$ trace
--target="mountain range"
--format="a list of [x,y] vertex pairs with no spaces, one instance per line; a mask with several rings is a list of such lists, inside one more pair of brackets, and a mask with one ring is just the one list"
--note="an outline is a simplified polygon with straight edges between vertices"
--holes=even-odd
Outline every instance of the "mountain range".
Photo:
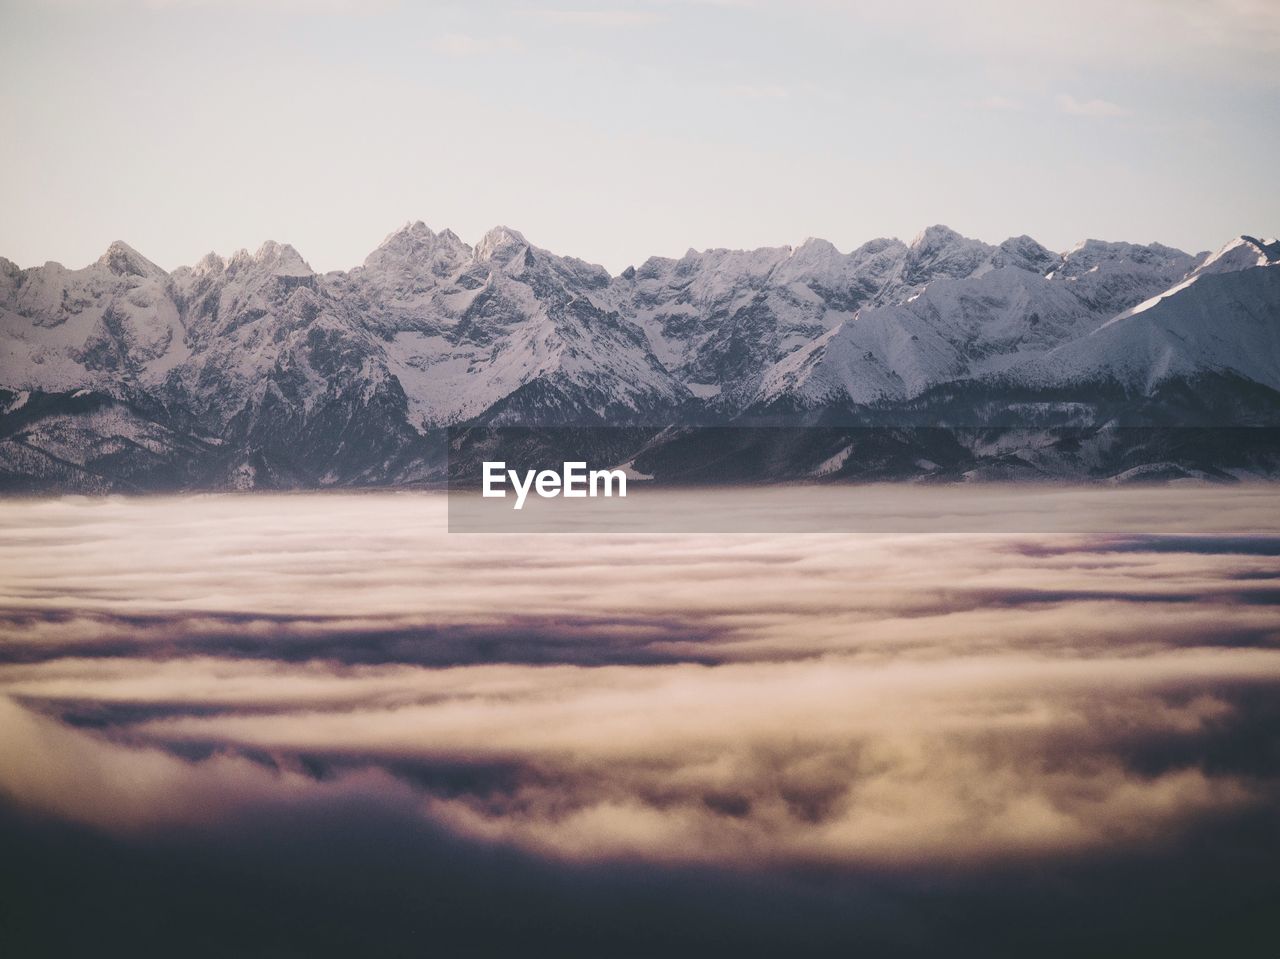
[[[1189,254],[1171,247],[1088,240],[1060,254],[1023,235],[993,246],[934,225],[909,242],[878,238],[846,254],[816,238],[795,247],[689,252],[679,259],[653,258],[620,273],[537,247],[514,229],[495,227],[474,246],[416,221],[393,233],[354,270],[316,274],[294,248],[274,242],[167,272],[121,241],[81,270],[52,263],[25,270],[0,257],[0,488],[20,492],[430,485],[446,479],[449,454],[490,428],[617,428],[602,450],[650,475],[674,479],[1248,478],[1280,474],[1280,242],[1241,235],[1215,253]],[[720,430],[714,443],[696,439],[706,429]]]

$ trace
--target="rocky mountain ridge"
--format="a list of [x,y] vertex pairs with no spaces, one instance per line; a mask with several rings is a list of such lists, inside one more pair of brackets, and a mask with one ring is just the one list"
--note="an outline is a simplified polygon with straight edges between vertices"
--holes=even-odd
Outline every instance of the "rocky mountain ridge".
[[0,479],[9,489],[303,487],[431,483],[442,478],[447,428],[463,426],[626,427],[865,425],[1021,428],[1280,424],[1280,242],[1241,236],[1213,254],[1191,255],[1167,246],[1088,241],[1059,254],[1022,235],[993,246],[935,225],[909,242],[880,238],[844,254],[824,240],[750,251],[692,250],[679,259],[652,258],[619,274],[535,246],[516,230],[498,226],[473,246],[416,221],[394,232],[355,269],[317,275],[293,246],[274,243],[167,272],[124,243],[113,243],[97,262],[75,271],[54,263],[26,270],[0,258]]

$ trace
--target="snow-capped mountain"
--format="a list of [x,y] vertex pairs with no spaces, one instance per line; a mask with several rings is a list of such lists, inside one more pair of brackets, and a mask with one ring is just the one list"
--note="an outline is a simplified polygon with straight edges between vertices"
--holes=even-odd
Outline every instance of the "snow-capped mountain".
[[1179,283],[1108,320],[1090,334],[1061,344],[1019,372],[1024,380],[1041,383],[1113,382],[1148,395],[1164,382],[1206,374],[1230,374],[1280,391],[1280,265],[1280,243],[1241,237],[1205,261]]
[[379,339],[377,356],[404,388],[414,424],[425,428],[485,417],[498,421],[557,416],[611,422],[669,409],[690,395],[653,354],[640,328],[617,312],[609,295],[612,279],[604,269],[573,258],[560,257],[530,244],[519,232],[502,226],[489,231],[473,250],[447,231],[437,236],[419,222],[391,235],[357,270],[330,278],[329,289]]
[[53,262],[32,270],[22,270],[0,258],[0,309],[4,310],[0,333],[0,360],[6,385],[27,385],[44,389],[72,389],[128,377],[154,382],[189,356],[181,312],[172,295],[172,284],[166,272],[125,244],[117,241],[92,265],[73,271]]
[[1009,367],[1027,355],[1038,355],[1097,326],[1099,321],[1063,283],[1056,283],[1038,274],[1012,265],[957,279],[943,278],[928,284],[902,302],[869,307],[775,364],[766,374],[755,401],[763,405],[785,398],[808,407],[834,402],[873,403],[909,399],[940,383],[970,378]]
[[993,248],[964,238],[944,227],[932,227],[914,240],[888,288],[874,302],[774,365],[763,378],[751,404],[762,407],[782,402],[805,409],[834,403],[875,404],[911,399],[940,384],[977,379],[1029,364],[1051,349],[1089,334],[1110,318],[1183,280],[1205,257],[1196,257],[1156,244],[1145,246],[1088,240],[1059,257],[1024,235]]
[[697,423],[875,422],[884,425],[1098,425],[1158,419],[1174,425],[1193,406],[1201,419],[1249,426],[1280,423],[1280,242],[1241,236],[1213,254],[1191,255],[1168,247],[1089,240],[1058,254],[1023,235],[994,246],[933,225],[909,242],[879,238],[845,254],[824,240],[750,251],[690,251],[679,259],[653,258],[614,277],[598,266],[537,247],[516,230],[497,226],[473,245],[416,221],[395,232],[353,270],[317,275],[292,246],[274,243],[167,272],[123,243],[113,243],[97,262],[75,271],[54,263],[24,270],[0,258],[0,475],[12,489],[341,485],[426,482],[441,475],[444,426],[506,424],[665,427]]

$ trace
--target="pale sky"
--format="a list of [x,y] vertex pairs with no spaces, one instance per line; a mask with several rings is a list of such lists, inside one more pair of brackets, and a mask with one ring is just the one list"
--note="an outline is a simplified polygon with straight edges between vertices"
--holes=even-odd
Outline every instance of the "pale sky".
[[1233,235],[1280,233],[1280,0],[965,0],[826,0],[629,0],[597,4],[559,0],[428,3],[382,0],[0,0],[0,254],[26,267],[52,260],[82,267],[119,238],[168,269],[271,239],[292,243],[317,270],[350,268],[404,222],[419,219],[473,243],[494,224],[513,226],[538,245],[603,264],[615,272],[652,254],[678,256],[690,247],[785,245],[820,235],[846,250],[876,236],[910,237],[937,221],[990,242],[1025,232],[1060,250],[1086,237],[1166,242],[1193,251],[1219,246]]

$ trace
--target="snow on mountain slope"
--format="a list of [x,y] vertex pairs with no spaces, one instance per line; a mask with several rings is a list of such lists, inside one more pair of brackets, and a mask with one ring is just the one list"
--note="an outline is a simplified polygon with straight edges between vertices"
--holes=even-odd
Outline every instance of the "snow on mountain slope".
[[1273,265],[1280,263],[1280,241],[1274,238],[1260,239],[1245,235],[1234,239],[1199,264],[1190,276],[1194,277],[1214,273],[1230,272],[1247,269],[1251,267]]
[[518,391],[541,383],[556,399],[544,398],[546,415],[601,416],[631,414],[666,408],[684,401],[689,395],[651,353],[641,330],[614,311],[608,289],[611,279],[603,268],[533,246],[517,230],[495,227],[472,250],[447,231],[437,236],[419,222],[393,235],[357,271],[330,279],[335,294],[379,334],[379,352],[405,391],[414,423],[422,427],[447,424],[476,417]]
[[174,291],[185,312],[192,358],[172,370],[164,386],[207,420],[211,428],[224,430],[232,418],[280,388],[280,380],[289,378],[290,391],[305,407],[330,388],[338,374],[351,371],[332,369],[317,355],[315,364],[304,358],[319,344],[338,336],[360,341],[362,332],[358,322],[329,297],[308,265],[292,247],[268,241],[253,255],[242,249],[227,260],[210,254],[193,268],[181,268],[173,274]]
[[911,243],[904,261],[899,288],[919,288],[935,279],[944,278],[958,279],[989,270],[989,261],[994,251],[991,246],[983,242],[967,238],[946,226],[934,225],[919,233]]
[[1102,241],[1090,239],[1079,244],[1064,255],[1062,263],[1050,276],[1055,280],[1067,283],[1079,299],[1097,315],[1110,317],[1130,308],[1181,281],[1204,259],[1160,244],[1140,245]]
[[1098,319],[1063,285],[1021,268],[1005,266],[962,279],[938,279],[903,303],[866,309],[802,350],[782,360],[767,373],[754,402],[766,405],[787,396],[805,407],[830,402],[870,403],[909,398],[936,384],[1002,369],[1094,328]]
[[779,362],[800,362],[799,354],[866,305],[897,303],[940,278],[964,277],[1010,263],[1053,262],[1053,255],[1025,237],[997,248],[965,237],[946,227],[927,228],[909,245],[893,239],[876,239],[844,255],[826,240],[810,239],[797,248],[764,248],[752,251],[711,250],[700,253],[691,250],[680,260],[654,258],[618,279],[624,293],[619,303],[645,330],[658,358],[700,396],[719,396],[722,405],[732,406],[756,396],[768,369]]
[[187,356],[183,327],[167,273],[122,242],[114,242],[96,263],[75,271],[54,262],[22,271],[7,260],[0,264],[0,364],[5,372],[6,385],[59,389],[96,384],[106,386],[122,380],[155,383]]
[[900,271],[876,302],[768,370],[750,404],[767,406],[782,401],[809,408],[829,403],[881,403],[908,399],[942,383],[985,377],[1028,364],[1034,370],[1041,354],[1091,333],[1115,316],[1178,288],[1192,270],[1229,270],[1257,261],[1260,247],[1206,259],[1157,244],[1146,246],[1088,240],[1060,257],[1024,235],[992,247],[967,239],[944,227],[931,227],[914,240]]
[[1011,266],[1044,276],[1057,270],[1063,262],[1063,255],[1051,251],[1026,234],[1004,240],[991,255],[990,263],[992,268]]
[[1235,272],[1253,267],[1273,265],[1280,262],[1280,240],[1258,240],[1253,237],[1241,236],[1231,241],[1217,252],[1202,260],[1181,282],[1122,312],[1108,322],[1112,323],[1136,313],[1144,312],[1164,299],[1188,287],[1205,275]]
[[[1280,263],[1270,261],[1234,271],[1209,269],[1140,308],[1123,313],[1088,336],[1061,345],[1019,373],[1023,381],[1056,384],[1116,382],[1131,390],[1149,394],[1160,384],[1176,377],[1192,377],[1204,373],[1233,373],[1280,391]],[[1258,262],[1256,257],[1234,257],[1236,263]]]
[[366,259],[362,265],[346,273],[336,272],[325,276],[326,286],[370,327],[384,337],[392,338],[405,330],[437,335],[450,324],[449,318],[467,306],[476,294],[479,284],[456,285],[456,278],[473,260],[473,250],[448,229],[436,234],[419,220],[389,235]]
[[[691,251],[679,260],[653,259],[618,278],[620,308],[644,328],[657,357],[699,397],[715,398],[721,409],[734,409],[796,383],[813,367],[815,353],[831,349],[818,393],[839,389],[836,382],[850,384],[854,396],[902,395],[915,367],[928,371],[952,370],[954,364],[916,338],[897,348],[898,332],[888,327],[872,337],[876,342],[836,345],[829,332],[843,324],[847,330],[856,312],[901,305],[936,282],[979,277],[1008,267],[1041,276],[1060,266],[1063,258],[1023,235],[993,247],[938,224],[921,232],[909,245],[895,239],[873,240],[845,255],[825,240],[810,239],[797,248],[767,248],[751,251]],[[903,357],[920,352],[919,363],[895,363],[888,354]],[[847,365],[838,371],[832,365],[839,354]]]
[[825,240],[810,237],[778,265],[771,279],[778,287],[801,284],[835,309],[849,312],[878,295],[905,259],[907,248],[900,241],[891,239],[871,240],[847,254],[841,254],[834,245]]

